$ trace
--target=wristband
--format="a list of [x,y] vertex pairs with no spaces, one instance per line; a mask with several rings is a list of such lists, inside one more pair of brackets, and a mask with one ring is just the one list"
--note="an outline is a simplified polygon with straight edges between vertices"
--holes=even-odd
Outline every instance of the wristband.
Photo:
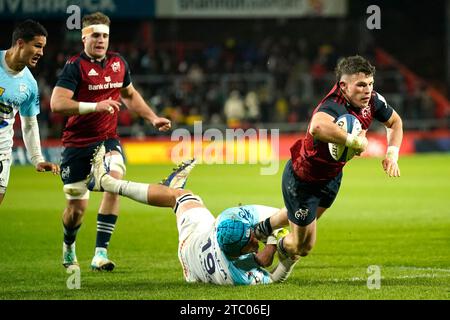
[[367,138],[349,133],[347,135],[346,143],[345,141],[345,146],[353,149],[359,149],[365,147],[363,146],[367,146]]
[[391,159],[395,161],[396,162],[398,161],[399,153],[399,147],[395,146],[388,146],[386,154],[386,157]]
[[90,113],[97,111],[96,110],[97,103],[79,102],[79,114],[82,115]]
[[45,162],[45,160],[42,155],[39,155],[31,157],[31,161],[34,166],[36,167],[39,163],[44,162]]
[[357,138],[357,136],[353,134],[349,133],[348,132],[345,144],[345,146],[350,147],[352,148],[356,138]]

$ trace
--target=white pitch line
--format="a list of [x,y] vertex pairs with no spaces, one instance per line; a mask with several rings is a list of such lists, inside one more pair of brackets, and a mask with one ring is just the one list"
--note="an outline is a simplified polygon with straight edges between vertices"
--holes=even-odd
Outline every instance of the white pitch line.
[[[429,273],[423,273],[402,275],[392,276],[385,276],[381,275],[381,280],[409,279],[426,278],[446,278],[450,277],[450,269],[444,268],[423,267],[405,266],[380,266],[382,275],[386,269],[390,271],[386,273],[392,273],[392,269],[394,273],[398,270],[405,272],[411,273],[421,271],[425,271]],[[346,282],[350,281],[354,282],[359,281],[366,282],[368,278],[356,277],[350,278],[335,278],[330,281],[337,282]]]
[[[427,267],[415,267],[401,266],[399,267],[393,267],[396,268],[410,270],[430,271],[433,272],[446,272],[450,273],[450,269],[437,268]],[[385,267],[388,268],[390,267]]]
[[[385,280],[406,279],[427,278],[446,278],[450,277],[450,274],[417,274],[415,275],[411,275],[393,276],[389,276],[387,277],[381,276],[381,280]],[[345,279],[332,279],[333,282],[340,282],[355,281],[353,282],[360,281],[367,281],[367,278],[355,277],[351,277],[353,278]],[[450,270],[443,269],[439,271],[450,272]],[[437,269],[433,269],[434,271]]]

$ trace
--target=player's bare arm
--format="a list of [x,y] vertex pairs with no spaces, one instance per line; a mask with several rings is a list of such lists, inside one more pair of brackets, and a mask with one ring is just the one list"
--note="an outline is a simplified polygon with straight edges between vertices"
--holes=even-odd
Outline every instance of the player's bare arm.
[[275,253],[276,253],[276,245],[274,244],[266,244],[263,249],[255,254],[255,260],[260,266],[264,267],[268,267],[272,265]]
[[317,112],[312,118],[311,123],[309,128],[309,132],[314,138],[327,143],[331,142],[347,146],[353,148],[357,153],[361,153],[365,151],[367,147],[368,142],[365,136],[365,132],[362,132],[359,136],[348,134],[339,127],[334,121],[334,117],[324,112]]
[[41,172],[45,172],[49,171],[53,173],[55,175],[59,175],[60,171],[60,169],[59,165],[49,162],[41,162],[36,165],[36,171]]
[[101,101],[96,103],[84,102],[79,102],[73,99],[74,91],[61,87],[56,86],[53,90],[50,103],[52,112],[60,113],[67,116],[85,114],[95,112],[102,112],[111,113],[118,112],[120,109],[121,102],[110,99]]
[[135,112],[140,116],[145,119],[149,122],[156,128],[160,131],[168,131],[171,127],[171,123],[169,119],[158,117],[150,107],[144,100],[139,92],[131,84],[125,88],[121,89],[121,96],[124,103],[129,109]]
[[20,120],[21,118],[22,135],[25,146],[30,157],[31,162],[35,167],[36,171],[41,172],[50,171],[56,175],[60,173],[60,168],[57,164],[45,161],[45,160],[42,154],[40,138],[38,121],[36,116],[26,117],[21,115]]
[[[277,251],[277,242],[283,237],[289,234],[289,231],[284,228],[280,227],[273,230],[273,232],[269,235],[265,241],[265,246],[262,251],[257,251],[255,255],[255,260],[260,266],[264,267],[268,267],[272,265],[275,252]],[[274,222],[288,225],[287,218],[287,211],[285,208],[281,208],[276,214],[272,215],[269,219],[275,216]],[[286,218],[282,217],[277,217],[278,216],[282,216],[286,213]],[[253,233],[254,237],[256,238],[256,233]]]
[[403,136],[403,130],[401,117],[394,111],[392,115],[388,121],[383,124],[386,126],[387,134],[387,139],[388,149],[385,157],[382,162],[383,169],[389,177],[400,177],[400,170],[398,164],[398,156]]

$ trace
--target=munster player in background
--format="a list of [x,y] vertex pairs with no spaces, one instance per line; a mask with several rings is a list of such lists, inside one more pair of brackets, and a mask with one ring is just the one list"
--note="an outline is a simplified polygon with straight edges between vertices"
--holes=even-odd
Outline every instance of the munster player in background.
[[[168,131],[172,126],[168,119],[158,117],[132,85],[128,64],[120,54],[108,51],[110,28],[110,19],[102,13],[98,12],[83,17],[82,39],[85,51],[68,59],[53,91],[51,101],[51,111],[70,116],[63,131],[62,139],[64,150],[62,154],[61,173],[67,204],[63,214],[64,239],[63,244],[63,265],[67,267],[78,263],[75,251],[75,240],[88,204],[89,193],[84,182],[91,169],[90,160],[96,147],[102,143],[105,144],[108,161],[111,165],[111,175],[119,179],[124,176],[126,168],[124,164],[123,153],[117,132],[118,114],[122,100],[127,107],[149,122],[160,131]],[[119,210],[119,196],[105,192],[98,212],[97,225],[97,234],[95,254],[90,267],[95,270],[114,270],[115,264],[108,259],[107,248],[116,223]]]

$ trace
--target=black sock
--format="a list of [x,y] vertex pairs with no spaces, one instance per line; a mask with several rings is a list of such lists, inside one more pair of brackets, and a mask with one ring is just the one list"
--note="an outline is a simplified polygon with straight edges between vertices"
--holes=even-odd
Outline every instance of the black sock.
[[284,241],[285,237],[284,237],[280,239],[277,244],[277,248],[283,255],[288,256],[289,256],[289,255],[285,249],[284,246]]
[[109,214],[111,215],[107,215],[99,213],[97,217],[97,230],[96,247],[107,248],[109,244],[110,239],[115,228],[115,224],[117,220],[118,217],[115,215]]
[[81,224],[73,228],[67,227],[63,222],[64,236],[63,240],[66,245],[71,245],[75,242],[76,236],[78,231],[81,226]]
[[264,231],[266,235],[270,235],[272,232],[273,231],[270,223],[270,217],[268,218],[264,221],[263,227],[264,226],[265,231]]

